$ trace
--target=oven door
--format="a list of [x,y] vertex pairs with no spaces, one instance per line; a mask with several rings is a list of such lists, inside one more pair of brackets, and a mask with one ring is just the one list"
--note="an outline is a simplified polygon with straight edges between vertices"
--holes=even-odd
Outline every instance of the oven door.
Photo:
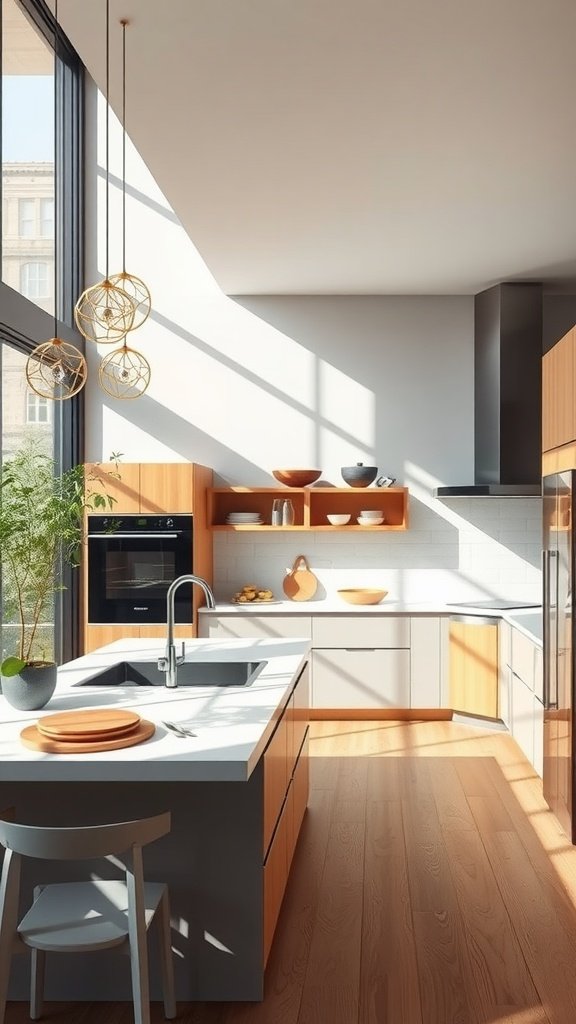
[[[180,575],[193,572],[191,519],[190,530],[175,530],[171,532],[145,533],[116,532],[112,534],[88,532],[88,623],[166,623],[166,597],[168,586]],[[175,622],[193,624],[192,585],[182,585],[175,594]]]

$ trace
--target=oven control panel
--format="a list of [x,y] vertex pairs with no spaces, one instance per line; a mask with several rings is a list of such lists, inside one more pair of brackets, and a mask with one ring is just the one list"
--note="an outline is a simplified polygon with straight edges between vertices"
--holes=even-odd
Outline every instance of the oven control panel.
[[88,515],[88,530],[90,534],[104,533],[108,534],[125,533],[125,532],[147,534],[175,532],[192,532],[192,515],[129,515],[115,516],[111,513],[107,515]]

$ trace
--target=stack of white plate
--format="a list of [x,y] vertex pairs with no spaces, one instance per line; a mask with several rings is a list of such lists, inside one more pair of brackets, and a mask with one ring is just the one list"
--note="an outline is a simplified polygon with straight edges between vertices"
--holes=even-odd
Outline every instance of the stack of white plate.
[[230,512],[226,517],[226,523],[230,525],[259,525],[263,523],[261,514],[257,512]]

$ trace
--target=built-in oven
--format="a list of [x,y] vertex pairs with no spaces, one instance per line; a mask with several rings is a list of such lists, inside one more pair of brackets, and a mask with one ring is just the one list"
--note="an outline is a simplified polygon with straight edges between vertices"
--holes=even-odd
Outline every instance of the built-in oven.
[[[193,520],[191,515],[110,515],[88,515],[87,579],[88,583],[88,620],[89,624],[140,623],[166,623],[166,597],[168,586],[177,576],[193,572]],[[192,585],[185,584],[178,589],[175,596],[175,622],[193,624]]]

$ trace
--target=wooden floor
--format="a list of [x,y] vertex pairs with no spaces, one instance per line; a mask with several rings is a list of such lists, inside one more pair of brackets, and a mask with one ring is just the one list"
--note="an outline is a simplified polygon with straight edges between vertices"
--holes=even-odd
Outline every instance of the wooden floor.
[[[266,998],[262,1004],[180,1004],[178,1020],[184,1024],[527,1024],[573,1024],[576,1020],[576,848],[570,845],[542,799],[541,783],[508,734],[447,722],[315,722],[312,728],[312,792],[267,972]],[[131,1004],[48,1004],[45,1017],[52,1024],[131,1024]],[[9,1004],[6,1024],[28,1021],[27,1004]],[[163,1021],[159,1004],[153,1005],[153,1022]]]

